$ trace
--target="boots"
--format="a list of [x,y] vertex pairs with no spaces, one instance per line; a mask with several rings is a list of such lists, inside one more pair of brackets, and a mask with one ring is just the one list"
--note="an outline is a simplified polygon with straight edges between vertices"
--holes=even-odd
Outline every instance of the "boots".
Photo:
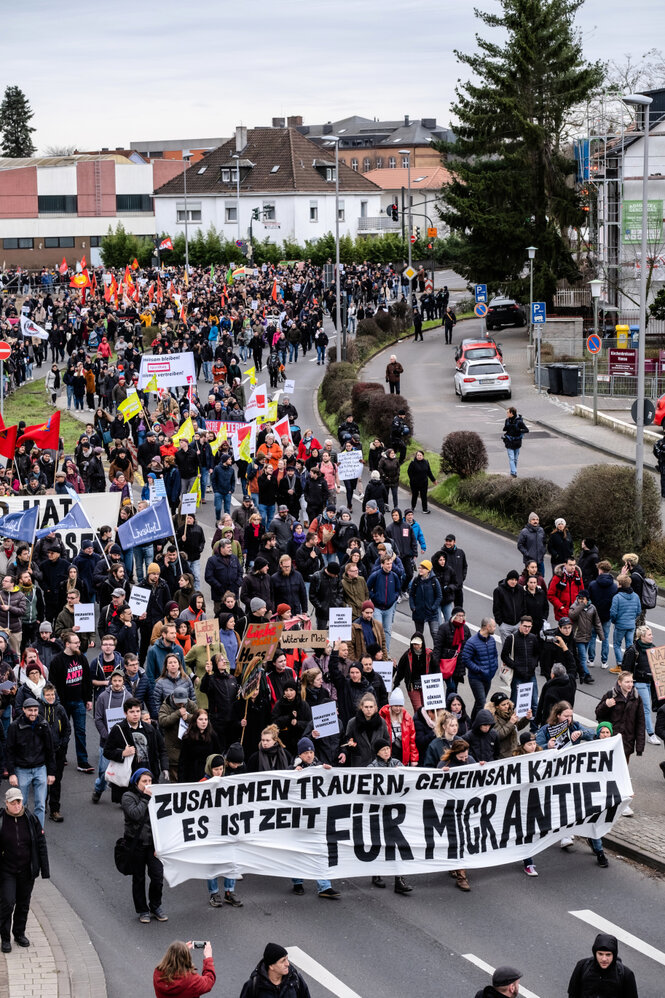
[[380,888],[385,888],[386,884],[382,877],[378,876],[374,876],[372,879],[372,886]]
[[607,868],[609,865],[607,858],[603,850],[599,850],[601,851],[596,852],[596,857],[598,865],[602,868]]
[[456,886],[461,890],[467,892],[471,890],[469,882],[465,870],[456,870]]
[[394,889],[395,893],[402,894],[407,894],[412,891],[412,887],[405,882],[404,878],[400,876],[396,876],[394,879]]

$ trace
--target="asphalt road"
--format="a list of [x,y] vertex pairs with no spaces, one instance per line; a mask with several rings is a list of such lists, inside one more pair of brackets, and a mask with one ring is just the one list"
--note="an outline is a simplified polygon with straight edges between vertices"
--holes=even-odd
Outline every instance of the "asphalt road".
[[[561,998],[576,959],[589,954],[599,917],[639,937],[655,948],[645,950],[639,939],[620,947],[624,960],[637,974],[640,998],[662,995],[661,922],[663,887],[660,876],[613,856],[608,870],[599,870],[589,849],[578,839],[570,856],[555,847],[538,857],[539,879],[526,879],[519,864],[471,873],[472,893],[462,895],[447,874],[413,877],[414,892],[408,898],[371,888],[369,878],[334,883],[343,895],[338,902],[319,900],[311,883],[304,897],[294,897],[286,880],[247,876],[236,888],[245,905],[242,909],[210,909],[205,884],[191,881],[165,893],[164,903],[171,919],[165,924],[139,925],[132,907],[130,882],[116,873],[112,856],[114,840],[123,832],[121,812],[107,793],[97,807],[90,804],[93,778],[77,773],[72,745],[63,785],[63,825],[46,824],[53,880],[83,919],[106,970],[109,998],[152,993],[151,974],[169,942],[176,938],[211,938],[219,977],[213,994],[233,998],[270,939],[298,949],[314,998],[377,998],[416,991],[420,998],[472,995],[490,981],[488,969],[507,962],[524,970],[523,987],[537,998]],[[496,583],[518,560],[513,542],[434,510],[425,524],[429,552],[435,550],[449,530],[455,532],[470,564],[465,602],[469,619],[476,624],[492,609],[489,599]],[[288,372],[296,379],[295,401],[302,426],[318,426],[312,405],[320,370],[306,358]],[[650,746],[630,770],[638,788],[637,811],[642,799],[662,800],[662,777],[656,765],[663,750]],[[393,652],[400,655],[411,632],[411,621],[401,605],[395,623]],[[594,701],[607,686],[601,681],[591,694],[581,692],[577,706],[581,716],[593,717]],[[204,526],[213,527],[213,507],[209,503],[200,514]],[[96,756],[97,736],[89,720],[90,758]],[[665,631],[665,615],[661,607],[649,616]],[[582,910],[584,920],[570,913]]]

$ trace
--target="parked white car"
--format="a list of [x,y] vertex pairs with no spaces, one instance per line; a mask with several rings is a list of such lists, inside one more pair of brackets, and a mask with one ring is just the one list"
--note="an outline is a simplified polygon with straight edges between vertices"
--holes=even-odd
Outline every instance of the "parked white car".
[[454,375],[455,391],[460,397],[463,402],[474,396],[494,394],[503,396],[507,398],[511,398],[511,379],[502,363],[497,360],[465,360]]

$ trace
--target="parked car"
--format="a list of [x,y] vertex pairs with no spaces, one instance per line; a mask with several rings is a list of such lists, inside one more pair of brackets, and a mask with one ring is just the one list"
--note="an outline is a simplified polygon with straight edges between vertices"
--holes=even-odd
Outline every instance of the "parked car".
[[455,354],[456,365],[458,369],[465,360],[476,360],[493,359],[502,360],[502,354],[501,347],[491,339],[480,339],[472,337],[463,339],[456,349]]
[[499,329],[503,326],[509,326],[524,327],[527,323],[526,313],[524,307],[516,302],[514,299],[502,297],[495,297],[490,301],[487,314],[485,320],[487,330]]
[[462,401],[466,401],[472,396],[493,394],[500,395],[510,398],[512,393],[510,377],[502,363],[497,360],[465,360],[454,375],[455,391],[460,397]]

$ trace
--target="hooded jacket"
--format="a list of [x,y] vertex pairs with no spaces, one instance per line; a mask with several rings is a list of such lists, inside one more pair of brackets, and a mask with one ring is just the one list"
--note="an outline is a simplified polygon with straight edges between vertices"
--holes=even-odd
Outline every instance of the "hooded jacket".
[[572,574],[566,573],[564,566],[560,565],[554,570],[553,577],[548,588],[548,599],[554,608],[555,617],[557,621],[563,616],[567,615],[570,608],[577,598],[581,589],[583,588],[581,572],[576,566]]
[[439,610],[441,602],[441,587],[438,580],[431,571],[425,579],[418,574],[414,575],[409,586],[409,604],[414,620],[430,621],[439,619]]
[[493,615],[497,625],[505,624],[513,625],[518,623],[522,612],[523,593],[517,582],[513,588],[509,585],[507,579],[503,579],[497,585],[493,593]]
[[540,564],[543,560],[545,554],[546,542],[544,529],[539,525],[534,525],[527,523],[518,536],[517,546],[524,559],[525,565],[529,560],[534,560]]
[[[483,709],[478,712],[470,730],[466,737],[471,753],[477,762],[489,762],[499,758],[499,736],[495,730],[495,718],[489,710]],[[490,724],[489,732],[482,732],[479,727]]]
[[[612,723],[614,734],[621,734],[625,753],[628,757],[635,751],[639,757],[643,753],[646,739],[645,717],[641,698],[634,688],[625,696],[617,683],[613,689],[605,693],[598,704],[595,713],[598,721],[608,720]],[[611,708],[607,704],[607,698],[613,698],[617,701]]]
[[[593,956],[578,961],[572,973],[568,987],[568,998],[620,998],[637,998],[638,994],[634,974],[622,961],[618,956],[618,943],[616,937],[605,933],[599,933],[596,938],[592,947]],[[595,954],[600,950],[614,953],[614,959],[606,970],[601,968]]]
[[610,620],[611,605],[612,601],[618,590],[617,582],[609,572],[599,574],[597,579],[591,582],[588,587],[590,595],[591,601],[596,607],[598,611],[601,623],[605,623]]
[[574,625],[573,635],[576,642],[581,643],[588,644],[594,631],[601,642],[604,638],[602,627],[596,607],[590,602],[585,605],[577,599],[574,604],[570,607],[569,616]]
[[399,516],[397,522],[391,518],[386,527],[386,538],[392,543],[393,549],[401,558],[404,561],[410,558],[416,558],[418,554],[418,546],[415,533],[410,525],[403,519],[401,511],[398,510]]

